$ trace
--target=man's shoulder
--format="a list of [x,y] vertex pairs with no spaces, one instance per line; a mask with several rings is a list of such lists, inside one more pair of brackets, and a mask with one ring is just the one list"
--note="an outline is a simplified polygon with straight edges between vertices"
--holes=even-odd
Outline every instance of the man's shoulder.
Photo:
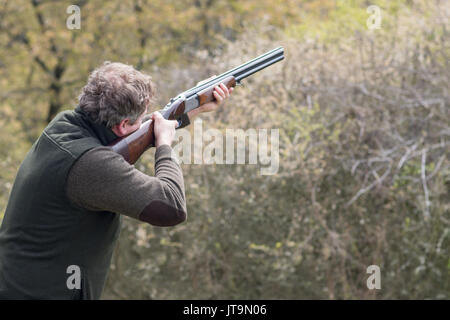
[[[76,160],[69,172],[66,182],[66,193],[71,200],[81,206],[86,207],[86,198],[94,204],[96,200],[90,198],[99,191],[104,190],[107,185],[118,185],[126,180],[127,175],[135,169],[124,160],[122,156],[113,151],[110,147],[100,146],[87,151]],[[91,205],[87,207],[93,208]]]
[[77,158],[88,150],[95,148],[102,145],[100,141],[89,132],[81,123],[79,118],[74,114],[73,110],[67,110],[59,113],[46,127],[43,132],[43,136],[44,136],[62,149],[70,153],[75,158]]
[[119,167],[130,166],[124,159],[121,155],[113,151],[110,147],[104,146],[99,146],[91,149],[87,151],[78,158],[74,165],[72,171],[76,171],[79,172],[87,170],[88,172],[95,169],[94,173],[95,172],[100,171],[102,172],[111,170]]

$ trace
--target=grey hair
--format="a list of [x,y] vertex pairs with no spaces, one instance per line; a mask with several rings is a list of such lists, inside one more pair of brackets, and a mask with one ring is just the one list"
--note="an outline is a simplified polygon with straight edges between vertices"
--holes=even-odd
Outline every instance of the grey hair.
[[145,112],[147,106],[154,101],[155,89],[150,76],[136,70],[132,66],[120,63],[112,63],[107,61],[101,66],[93,71],[90,75],[87,83],[83,89],[79,97],[79,107],[91,117],[93,121],[111,128],[126,118],[130,119],[130,124],[134,124],[139,117]]

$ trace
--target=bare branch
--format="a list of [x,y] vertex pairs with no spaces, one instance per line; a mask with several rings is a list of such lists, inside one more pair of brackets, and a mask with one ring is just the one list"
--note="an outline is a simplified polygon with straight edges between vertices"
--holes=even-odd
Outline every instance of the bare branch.
[[429,207],[430,205],[429,198],[429,193],[427,185],[426,176],[426,156],[427,150],[425,147],[422,151],[421,173],[422,183],[425,196],[425,210],[424,214],[426,220],[430,217]]

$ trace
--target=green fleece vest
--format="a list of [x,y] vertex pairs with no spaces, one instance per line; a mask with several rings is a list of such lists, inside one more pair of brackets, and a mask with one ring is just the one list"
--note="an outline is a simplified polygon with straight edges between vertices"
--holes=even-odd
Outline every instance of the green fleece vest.
[[[69,171],[77,159],[87,151],[93,148],[108,144],[118,137],[106,126],[95,124],[78,106],[75,110],[60,112],[46,128],[27,154],[18,171],[0,229],[0,299],[99,299],[101,295],[109,268],[114,247],[119,234],[121,218],[117,213],[88,211],[72,203],[66,195],[65,187]],[[77,275],[81,275],[79,290],[77,286]]]

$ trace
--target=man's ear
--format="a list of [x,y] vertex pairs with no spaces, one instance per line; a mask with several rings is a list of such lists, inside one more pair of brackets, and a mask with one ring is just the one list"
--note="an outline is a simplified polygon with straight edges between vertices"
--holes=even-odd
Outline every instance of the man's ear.
[[121,121],[121,122],[112,127],[112,131],[118,136],[120,137],[125,136],[128,134],[127,125],[129,125],[129,119],[127,118],[122,120]]

